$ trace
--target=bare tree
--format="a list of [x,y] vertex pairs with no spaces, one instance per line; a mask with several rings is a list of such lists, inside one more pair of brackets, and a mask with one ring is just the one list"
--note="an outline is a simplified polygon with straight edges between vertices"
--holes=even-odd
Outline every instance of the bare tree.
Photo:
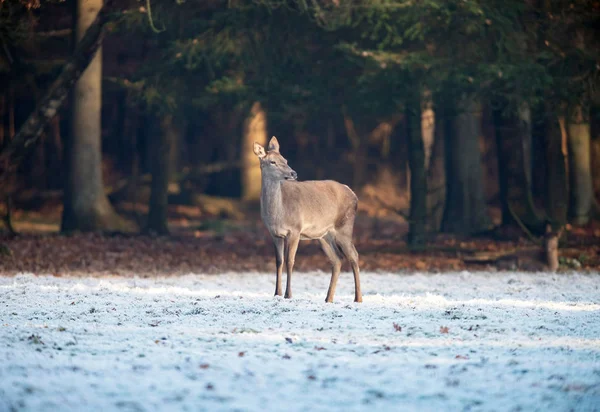
[[[73,89],[71,133],[67,140],[65,158],[67,167],[62,224],[62,231],[75,231],[117,230],[122,228],[123,222],[113,209],[104,191],[102,175],[101,144],[101,108],[102,54],[101,47],[98,47],[94,56]],[[81,41],[102,7],[102,0],[77,0],[75,10],[75,36],[77,42]]]

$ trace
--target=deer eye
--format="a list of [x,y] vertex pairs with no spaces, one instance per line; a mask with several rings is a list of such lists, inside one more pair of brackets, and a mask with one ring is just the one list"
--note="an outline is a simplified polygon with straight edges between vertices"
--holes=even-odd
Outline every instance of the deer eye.
[[270,161],[271,164],[275,165],[277,163],[274,161]]

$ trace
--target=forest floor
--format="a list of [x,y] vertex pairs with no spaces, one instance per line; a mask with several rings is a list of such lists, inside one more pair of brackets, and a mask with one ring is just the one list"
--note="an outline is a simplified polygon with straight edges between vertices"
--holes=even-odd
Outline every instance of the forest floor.
[[[58,234],[61,208],[55,207],[32,211],[18,210],[14,212],[14,225],[19,234],[15,237],[0,234],[0,274],[14,275],[22,272],[60,276],[93,273],[105,275],[171,275],[193,273],[215,274],[230,271],[251,271],[268,272],[274,270],[274,258],[272,242],[256,211],[239,216],[234,212],[223,212],[229,205],[225,202],[214,209],[212,214],[194,207],[170,206],[170,236],[152,236],[133,234],[75,234],[67,236]],[[418,249],[409,248],[406,243],[407,225],[402,219],[390,217],[371,218],[365,213],[360,213],[356,222],[354,236],[362,271],[435,272],[465,270],[511,270],[534,271],[542,270],[540,254],[541,247],[533,242],[518,228],[500,234],[467,238],[461,238],[439,234],[431,237],[427,244]],[[570,228],[561,238],[560,256],[561,270],[600,271],[600,223],[596,222],[584,228]],[[328,270],[329,264],[316,241],[302,241],[295,266],[297,271]],[[119,211],[126,214],[133,220],[135,215],[125,208]],[[343,270],[350,270],[346,263]]]
[[364,272],[362,276],[364,303],[353,303],[353,278],[345,272],[340,278],[334,304],[323,303],[330,275],[322,272],[297,273],[294,279],[294,297],[290,300],[273,297],[274,279],[272,273],[226,273],[215,275],[153,276],[140,272],[137,277],[114,277],[88,273],[87,277],[18,275],[0,277],[0,411],[69,411],[244,410],[328,411],[347,410],[414,411],[443,410],[494,410],[595,411],[600,406],[600,276],[589,274],[451,272],[440,274],[411,274]]

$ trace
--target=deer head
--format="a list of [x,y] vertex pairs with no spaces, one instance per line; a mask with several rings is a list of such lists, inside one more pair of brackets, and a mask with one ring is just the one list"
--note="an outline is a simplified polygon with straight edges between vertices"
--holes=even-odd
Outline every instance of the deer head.
[[254,141],[254,153],[256,154],[260,161],[261,172],[264,178],[275,181],[286,180],[297,180],[297,174],[288,164],[287,160],[280,154],[279,149],[280,147],[276,137],[273,136],[268,145],[268,151],[265,151],[265,147]]

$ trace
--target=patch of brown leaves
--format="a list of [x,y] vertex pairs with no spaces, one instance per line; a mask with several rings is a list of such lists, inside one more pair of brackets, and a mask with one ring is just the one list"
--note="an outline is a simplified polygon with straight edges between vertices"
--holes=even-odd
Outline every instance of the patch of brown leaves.
[[[0,274],[11,275],[21,272],[30,272],[35,274],[78,275],[93,273],[104,275],[145,276],[196,273],[216,274],[228,271],[250,271],[271,272],[275,266],[272,242],[268,233],[256,215],[253,219],[241,222],[227,222],[178,226],[173,235],[166,237],[157,237],[138,235],[116,235],[82,234],[67,236],[55,234],[25,234],[14,238],[0,237],[0,244],[10,253],[0,253]],[[354,236],[362,270],[402,272],[422,271],[435,272],[488,268],[468,266],[462,259],[466,254],[480,251],[495,252],[523,247],[527,243],[526,239],[499,242],[490,238],[462,239],[440,234],[419,250],[408,248],[405,241],[407,227],[405,223],[375,219],[362,215],[357,219]],[[600,228],[593,227],[586,231],[573,231],[565,238],[569,241],[562,250],[564,254],[581,260],[583,270],[597,270],[600,266]],[[294,268],[299,271],[320,270],[329,271],[329,264],[317,241],[301,242]],[[350,269],[346,262],[344,270]]]

